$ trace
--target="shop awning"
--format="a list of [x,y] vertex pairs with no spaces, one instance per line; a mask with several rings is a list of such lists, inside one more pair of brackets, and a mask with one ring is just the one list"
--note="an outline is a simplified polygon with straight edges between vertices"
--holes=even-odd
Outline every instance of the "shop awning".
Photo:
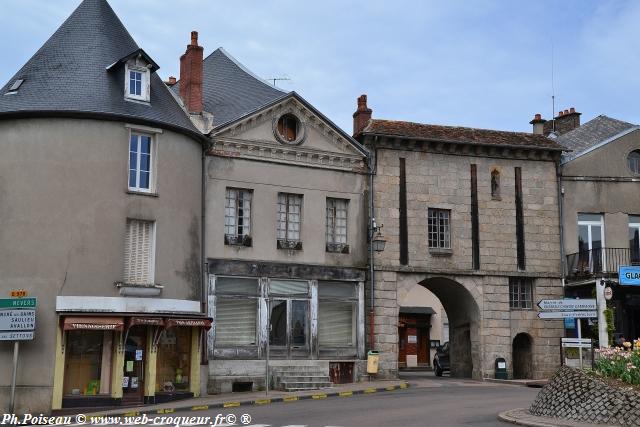
[[162,326],[166,325],[163,318],[155,317],[131,317],[129,320],[129,327],[137,325]]
[[212,318],[166,318],[165,325],[168,328],[176,326],[177,327],[202,327],[209,331],[212,325]]
[[121,317],[97,317],[88,316],[84,317],[64,317],[63,328],[65,330],[109,330],[122,331],[124,327],[124,319]]

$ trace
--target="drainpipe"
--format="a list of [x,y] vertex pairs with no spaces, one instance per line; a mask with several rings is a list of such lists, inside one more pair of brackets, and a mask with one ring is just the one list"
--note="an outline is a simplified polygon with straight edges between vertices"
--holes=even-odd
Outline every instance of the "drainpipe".
[[372,351],[375,347],[374,323],[375,315],[375,301],[374,297],[375,277],[374,262],[373,237],[374,207],[374,190],[373,177],[375,173],[375,168],[373,156],[375,148],[372,146],[367,157],[367,162],[369,178],[369,213],[368,217],[369,263],[370,285],[370,305],[369,320],[370,348]]
[[556,175],[558,180],[557,191],[558,203],[559,225],[560,246],[561,268],[563,291],[564,292],[565,275],[567,270],[566,267],[566,260],[564,246],[563,212],[563,203],[564,191],[562,181],[562,175],[560,163],[560,159],[555,162],[556,171]]

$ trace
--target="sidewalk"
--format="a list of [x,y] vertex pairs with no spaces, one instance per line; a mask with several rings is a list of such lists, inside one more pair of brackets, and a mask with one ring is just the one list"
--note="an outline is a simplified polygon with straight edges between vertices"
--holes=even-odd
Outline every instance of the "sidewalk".
[[87,416],[132,416],[144,414],[163,414],[184,411],[195,411],[219,408],[229,408],[248,405],[262,405],[279,402],[290,402],[309,399],[318,400],[333,396],[342,397],[349,397],[359,394],[370,394],[384,392],[389,392],[410,387],[408,382],[399,380],[390,380],[386,381],[375,381],[337,385],[329,389],[295,392],[270,391],[268,395],[264,392],[236,393],[228,393],[175,401],[162,404],[133,407],[122,407],[115,409],[83,414]]
[[613,426],[610,424],[590,424],[582,422],[550,417],[540,416],[536,416],[529,413],[527,409],[521,408],[501,412],[498,416],[498,419],[502,421],[523,426],[542,427],[592,427]]

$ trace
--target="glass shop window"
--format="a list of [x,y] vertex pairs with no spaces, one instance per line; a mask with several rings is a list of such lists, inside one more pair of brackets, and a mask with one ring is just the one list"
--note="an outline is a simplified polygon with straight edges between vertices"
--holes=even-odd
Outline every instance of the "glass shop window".
[[110,393],[111,354],[112,354],[113,333],[109,331],[78,330],[67,331],[65,368],[64,375],[63,394],[70,396],[93,396]]
[[156,392],[184,392],[189,391],[190,364],[191,358],[191,328],[183,327],[173,327],[165,330],[159,340],[157,358],[156,387]]

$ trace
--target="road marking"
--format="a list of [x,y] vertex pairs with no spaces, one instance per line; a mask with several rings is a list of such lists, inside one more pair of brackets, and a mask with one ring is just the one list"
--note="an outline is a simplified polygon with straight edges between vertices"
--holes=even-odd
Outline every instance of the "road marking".
[[238,407],[240,406],[240,402],[225,402],[227,403],[223,403],[223,407],[226,408],[234,407]]
[[156,412],[159,414],[164,414],[171,413],[175,412],[175,409],[171,408],[167,408],[165,409],[160,409]]
[[207,405],[201,405],[199,406],[192,406],[191,409],[193,411],[204,410],[208,410],[209,408],[209,406]]

